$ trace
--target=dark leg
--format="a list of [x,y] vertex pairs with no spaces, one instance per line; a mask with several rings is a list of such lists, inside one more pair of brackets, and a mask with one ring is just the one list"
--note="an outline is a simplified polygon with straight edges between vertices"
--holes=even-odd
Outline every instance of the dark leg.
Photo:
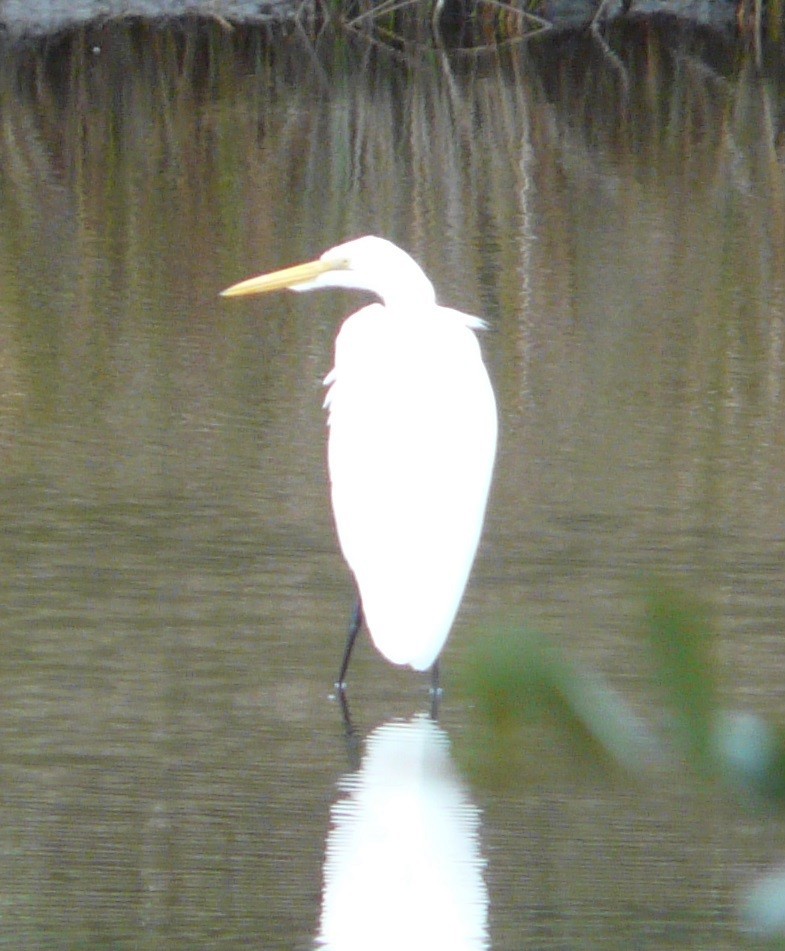
[[442,692],[439,682],[439,663],[438,658],[434,662],[431,668],[431,683],[430,687],[431,703],[431,708],[430,713],[431,719],[438,720],[438,708],[439,702]]
[[438,658],[434,661],[430,670],[431,676],[431,693],[440,693],[439,678],[439,663]]
[[344,734],[349,766],[352,771],[359,770],[361,762],[361,739],[356,730],[352,720],[347,697],[343,689],[337,689],[337,695],[341,708],[344,730]]
[[349,664],[352,651],[357,634],[363,622],[362,603],[358,596],[352,615],[349,628],[347,640],[341,665],[340,670],[336,684],[336,689],[343,692],[346,686],[346,681],[345,679]]

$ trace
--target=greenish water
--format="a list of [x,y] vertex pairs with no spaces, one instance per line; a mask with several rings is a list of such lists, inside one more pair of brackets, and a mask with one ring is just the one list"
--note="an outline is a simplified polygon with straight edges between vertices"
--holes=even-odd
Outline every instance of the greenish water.
[[580,777],[556,744],[542,746],[538,776],[502,793],[472,787],[449,757],[464,735],[468,711],[449,683],[467,645],[499,622],[539,626],[607,678],[653,726],[664,717],[638,627],[640,578],[663,570],[714,604],[723,702],[781,718],[785,573],[784,206],[776,122],[779,79],[733,74],[724,62],[629,42],[627,86],[611,63],[581,46],[551,63],[542,47],[498,60],[414,66],[343,46],[343,59],[292,40],[272,51],[216,30],[180,43],[166,33],[109,32],[98,56],[69,44],[4,75],[0,106],[0,493],[2,531],[0,944],[8,947],[313,948],[324,928],[323,870],[339,798],[358,803],[380,747],[378,728],[428,709],[425,679],[387,666],[364,641],[353,662],[350,692],[359,748],[345,742],[340,711],[330,696],[353,594],[331,526],[324,459],[323,381],[339,320],[360,301],[350,294],[283,296],[244,303],[221,301],[217,291],[242,277],[307,258],[351,236],[374,231],[406,246],[430,274],[443,302],[489,319],[483,345],[502,411],[499,461],[481,555],[443,662],[446,692],[435,748],[445,800],[432,799],[433,778],[418,776],[408,792],[417,802],[447,802],[467,819],[457,826],[491,947],[740,948],[736,897],[753,876],[785,855],[780,821],[746,813],[724,793],[699,790],[684,771],[640,786]]

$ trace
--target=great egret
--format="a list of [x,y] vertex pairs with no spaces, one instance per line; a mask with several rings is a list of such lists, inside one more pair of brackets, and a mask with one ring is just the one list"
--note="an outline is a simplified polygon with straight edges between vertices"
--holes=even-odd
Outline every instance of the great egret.
[[495,398],[474,332],[486,325],[481,319],[437,305],[434,288],[420,267],[406,252],[383,238],[367,236],[331,248],[317,260],[243,281],[221,292],[223,296],[241,296],[288,288],[297,292],[333,287],[370,291],[380,299],[347,318],[337,335],[334,367],[327,376],[328,461],[334,517],[341,549],[356,580],[359,595],[336,686],[342,691],[354,641],[363,619],[378,650],[392,663],[432,672],[434,687],[438,684],[438,658],[459,607],[479,541],[496,451],[497,421]]

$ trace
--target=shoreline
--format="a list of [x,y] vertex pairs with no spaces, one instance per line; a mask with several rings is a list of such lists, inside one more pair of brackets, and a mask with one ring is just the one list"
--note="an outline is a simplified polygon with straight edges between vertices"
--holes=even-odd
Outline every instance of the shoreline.
[[[217,23],[226,30],[283,26],[303,16],[304,3],[300,0],[265,0],[258,2],[243,0],[58,0],[0,0],[0,33],[13,44],[46,40],[79,30],[104,29],[130,21],[145,21],[150,25],[177,28],[178,23],[200,21]],[[671,22],[676,29],[687,27],[708,31],[727,40],[736,40],[740,34],[740,8],[735,0],[630,0],[602,0],[602,26],[617,22],[636,23],[648,21]],[[549,24],[549,32],[579,31],[596,24],[598,4],[595,0],[544,0],[537,13]],[[310,6],[315,16],[318,6],[314,1]]]

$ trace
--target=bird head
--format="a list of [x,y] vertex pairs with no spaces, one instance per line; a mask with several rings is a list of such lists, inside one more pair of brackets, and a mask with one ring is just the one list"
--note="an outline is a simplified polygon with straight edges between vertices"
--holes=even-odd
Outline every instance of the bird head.
[[433,286],[417,263],[403,250],[388,240],[374,236],[365,236],[342,244],[328,250],[316,260],[240,282],[222,292],[222,296],[241,296],[267,292],[285,288],[299,292],[334,287],[369,291],[377,296],[388,306],[431,305],[435,304],[435,292]]

